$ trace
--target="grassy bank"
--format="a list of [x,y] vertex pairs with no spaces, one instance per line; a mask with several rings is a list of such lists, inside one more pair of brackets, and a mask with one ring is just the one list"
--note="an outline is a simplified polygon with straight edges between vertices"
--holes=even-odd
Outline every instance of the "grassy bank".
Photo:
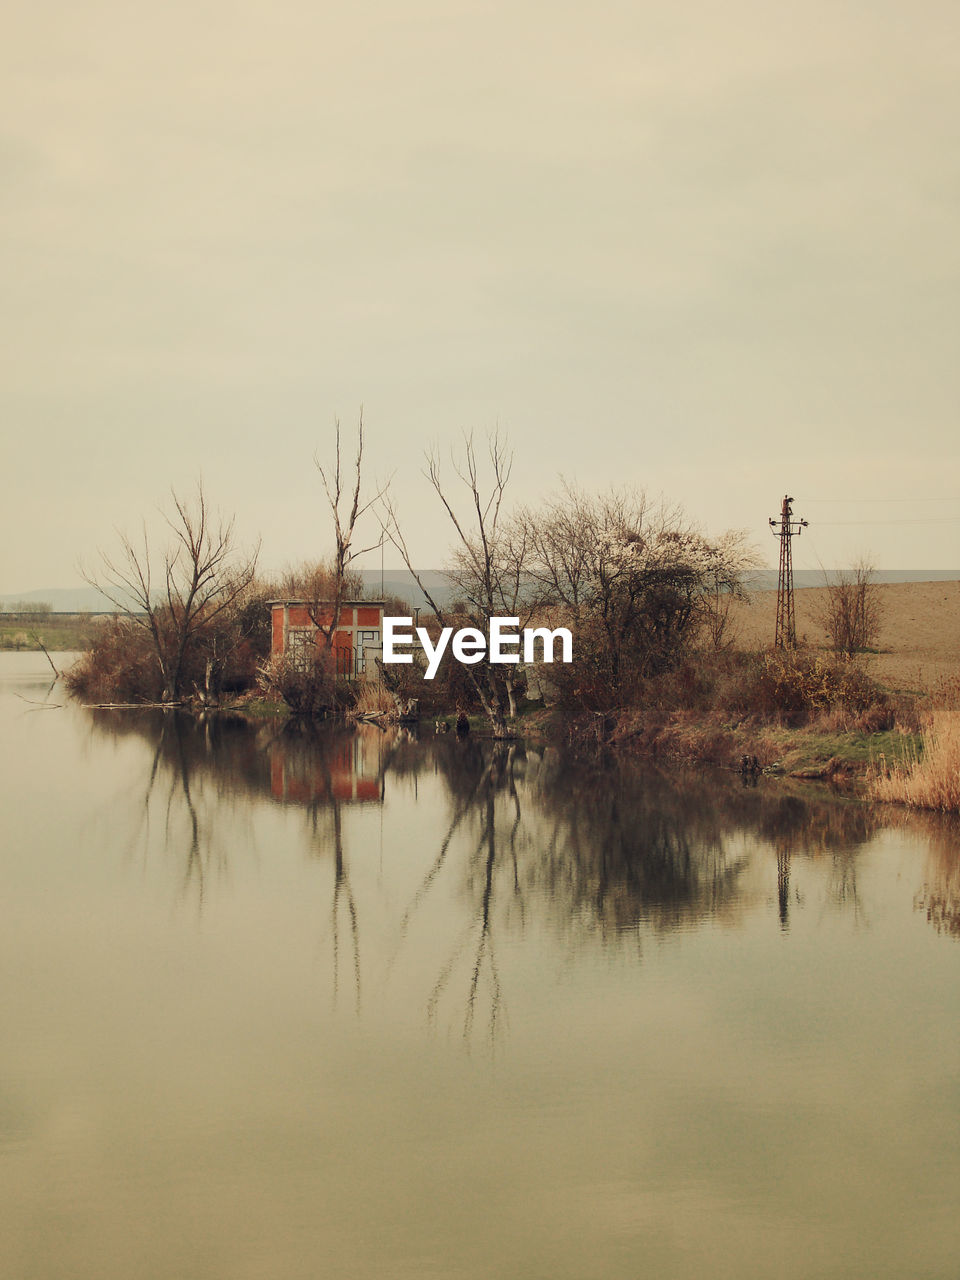
[[842,731],[815,724],[796,727],[768,724],[730,724],[717,717],[704,717],[678,712],[663,721],[621,729],[611,740],[614,745],[631,752],[656,757],[713,764],[732,769],[738,768],[744,756],[757,760],[761,770],[788,774],[793,777],[844,780],[867,779],[886,763],[906,764],[921,752],[921,735],[895,728],[874,732]]
[[0,650],[40,651],[41,646],[51,651],[67,652],[85,650],[91,646],[96,633],[97,619],[83,614],[49,615],[37,621],[23,620],[14,615],[0,615]]
[[933,704],[948,705],[958,690],[943,682],[937,693],[910,696],[888,689],[872,678],[862,662],[843,660],[821,650],[805,647],[792,651],[759,650],[692,653],[687,660],[655,678],[635,685],[623,707],[585,712],[575,689],[540,718],[553,738],[587,750],[602,745],[633,755],[715,765],[736,770],[747,761],[748,769],[852,784],[863,794],[880,771],[900,776],[924,756],[923,720]]

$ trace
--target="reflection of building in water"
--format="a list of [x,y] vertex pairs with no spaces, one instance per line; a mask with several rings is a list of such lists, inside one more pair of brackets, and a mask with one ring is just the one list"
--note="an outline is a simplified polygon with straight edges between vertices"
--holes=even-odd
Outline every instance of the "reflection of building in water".
[[[343,601],[340,607],[336,626],[331,637],[337,675],[344,678],[377,677],[376,659],[382,656],[382,635],[383,603],[378,601]],[[272,617],[272,657],[287,655],[296,664],[307,665],[317,650],[326,646],[326,638],[318,625],[328,628],[333,620],[333,603],[298,600],[280,600],[270,602]]]
[[287,803],[307,805],[321,803],[382,801],[383,785],[379,740],[372,740],[362,733],[339,738],[321,752],[309,748],[309,744],[291,744],[279,740],[270,747],[271,794],[276,799]]

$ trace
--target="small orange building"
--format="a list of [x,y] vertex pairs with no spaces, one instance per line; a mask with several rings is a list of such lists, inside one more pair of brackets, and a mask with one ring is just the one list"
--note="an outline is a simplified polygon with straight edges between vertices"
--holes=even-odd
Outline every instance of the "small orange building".
[[[384,603],[380,601],[343,601],[332,638],[337,674],[345,678],[374,678],[378,675],[373,658],[382,653],[382,629]],[[271,656],[288,655],[295,661],[307,662],[316,646],[325,645],[326,640],[313,618],[326,628],[333,618],[333,602],[315,602],[303,600],[278,600],[270,602],[272,617]]]

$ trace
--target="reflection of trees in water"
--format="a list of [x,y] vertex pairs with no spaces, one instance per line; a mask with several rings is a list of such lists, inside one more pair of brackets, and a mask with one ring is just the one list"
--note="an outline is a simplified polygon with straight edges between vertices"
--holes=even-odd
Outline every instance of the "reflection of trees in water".
[[[470,1041],[480,1008],[485,1010],[488,1039],[493,1042],[503,1013],[503,993],[497,962],[494,911],[501,871],[508,850],[514,872],[514,891],[519,890],[516,878],[516,837],[522,815],[514,775],[523,751],[517,744],[495,743],[485,750],[475,739],[438,745],[419,754],[421,768],[426,757],[443,777],[452,798],[452,812],[434,856],[400,922],[398,951],[403,946],[417,913],[450,861],[451,848],[456,851],[451,872],[459,877],[469,906],[468,918],[445,957],[425,1003],[429,1022],[436,1023],[441,1005],[458,988],[456,1003],[462,1007],[462,1037]],[[514,813],[507,831],[498,827],[503,797],[511,802]],[[411,761],[407,751],[398,762],[401,770]]]
[[[197,774],[196,760],[213,758],[216,726],[210,722],[203,724],[174,712],[139,711],[135,717],[120,711],[97,710],[92,713],[95,730],[117,739],[133,736],[144,738],[154,748],[142,787],[128,792],[110,805],[111,825],[116,825],[125,815],[129,824],[128,848],[149,850],[159,816],[163,849],[176,855],[181,862],[180,891],[183,897],[195,895],[198,910],[202,912],[209,875],[228,873],[231,849],[218,834],[217,805],[208,805],[209,778]],[[221,788],[212,774],[214,798],[219,801]]]
[[539,840],[531,875],[538,888],[564,904],[564,917],[603,935],[633,933],[641,922],[663,930],[719,911],[733,900],[746,857],[728,855],[716,809],[692,803],[688,789],[658,772],[586,765],[550,752],[538,774],[536,789],[545,839]]
[[451,816],[435,856],[400,925],[403,939],[414,914],[443,871],[458,878],[460,898],[468,904],[469,923],[441,968],[427,1005],[432,1018],[461,973],[464,1033],[470,1034],[485,977],[491,1035],[504,1002],[494,946],[498,933],[521,929],[533,904],[575,943],[629,938],[637,946],[645,927],[664,931],[732,912],[743,899],[741,880],[748,863],[744,836],[772,844],[778,856],[778,911],[783,928],[789,924],[790,856],[831,856],[830,898],[859,912],[855,852],[873,835],[877,822],[865,807],[804,797],[782,784],[745,791],[737,779],[725,775],[669,772],[616,761],[591,762],[499,744],[442,742],[428,747],[433,767],[443,778],[451,798]]
[[827,900],[837,906],[850,908],[858,921],[862,918],[863,906],[857,886],[857,853],[878,831],[881,824],[876,810],[867,805],[837,797],[825,801],[783,790],[787,784],[779,783],[777,794],[768,798],[761,807],[758,834],[776,849],[778,864],[778,906],[782,928],[786,928],[789,920],[789,883],[791,858],[798,855],[817,858],[828,856],[831,860]]
[[778,853],[813,855],[824,853],[854,852],[868,842],[880,828],[876,811],[867,805],[837,797],[821,798],[814,793],[806,795],[786,789],[791,785],[786,781],[777,781],[769,792],[762,789],[755,794],[756,802],[752,816],[749,809],[738,815],[737,820],[751,823],[758,835],[773,846]]
[[153,768],[162,772],[170,770],[179,775],[185,770],[189,778],[210,785],[219,797],[255,792],[261,789],[267,776],[257,735],[243,722],[225,717],[195,717],[173,710],[120,710],[98,709],[90,711],[91,721],[96,731],[115,740],[141,739],[153,749]]
[[776,850],[778,871],[778,912],[782,929],[789,926],[791,859],[796,856],[832,859],[825,905],[831,902],[838,906],[850,908],[858,921],[862,918],[863,906],[857,887],[857,853],[879,830],[880,825],[876,811],[867,805],[838,797],[820,798],[789,791],[787,782],[779,782],[773,795],[761,796],[757,834]]
[[[311,856],[330,862],[332,874],[327,914],[335,1001],[347,971],[358,1011],[361,992],[361,925],[365,910],[354,883],[344,807],[382,801],[387,785],[428,774],[440,777],[449,803],[423,871],[398,922],[396,960],[429,899],[444,887],[465,914],[423,998],[427,1015],[434,1022],[451,1011],[468,1040],[482,1024],[492,1039],[506,1014],[500,961],[503,939],[521,934],[531,919],[546,920],[575,946],[623,942],[638,948],[645,931],[663,932],[716,917],[729,918],[745,900],[743,882],[752,840],[771,846],[777,857],[777,911],[785,928],[791,911],[791,860],[799,856],[832,858],[828,900],[859,913],[855,855],[877,830],[879,814],[867,806],[827,800],[784,781],[746,789],[734,775],[643,768],[618,760],[585,761],[512,743],[434,738],[419,743],[406,731],[348,731],[269,724],[261,728],[219,717],[204,721],[170,712],[94,712],[96,729],[118,738],[140,735],[153,748],[135,817],[143,833],[161,812],[165,844],[182,859],[182,888],[203,903],[211,868],[225,873],[240,827],[219,820],[218,802],[244,796],[266,798],[304,813]],[[959,933],[957,863],[947,859],[947,841],[924,901],[936,927]]]
[[924,884],[915,896],[914,903],[917,910],[923,911],[928,921],[938,933],[960,938],[960,819],[955,815],[913,811],[908,815],[892,810],[886,815],[888,819],[913,833],[922,831],[927,851]]
[[[877,823],[863,806],[794,794],[782,783],[745,790],[737,777],[713,771],[671,771],[614,760],[591,764],[547,752],[537,778],[536,795],[546,838],[537,842],[538,881],[553,894],[567,899],[570,915],[608,932],[623,933],[643,922],[659,930],[728,912],[741,897],[740,881],[749,859],[740,847],[747,836],[771,845],[777,853],[782,895],[788,892],[790,855],[831,855],[843,872],[843,893],[851,891],[855,852],[873,835]],[[780,901],[777,908],[785,914],[786,902]]]
[[[324,859],[332,855],[333,878],[329,914],[334,1002],[339,998],[344,921],[347,932],[356,1009],[360,1008],[361,986],[360,933],[357,907],[343,835],[343,805],[382,800],[383,760],[380,730],[332,731],[291,721],[254,730],[243,721],[226,717],[197,718],[170,711],[119,712],[94,711],[95,728],[117,739],[135,735],[153,744],[152,760],[139,804],[139,819],[133,842],[149,838],[151,818],[159,797],[164,814],[163,834],[166,851],[183,852],[183,893],[194,890],[201,910],[210,863],[225,872],[229,861],[225,847],[217,838],[217,810],[208,813],[203,799],[209,787],[218,801],[245,796],[266,796],[304,811],[310,837],[311,855]],[[185,829],[183,836],[177,829],[178,818]]]
[[[459,897],[467,906],[468,921],[442,965],[427,1001],[428,1014],[435,1018],[442,998],[449,1002],[456,986],[466,1036],[474,1025],[481,995],[486,1000],[489,1033],[494,1034],[505,999],[496,959],[498,935],[520,931],[534,908],[576,944],[629,938],[637,946],[645,926],[661,932],[733,910],[741,895],[740,883],[749,855],[731,837],[775,828],[790,847],[800,846],[803,830],[815,827],[810,806],[792,803],[783,814],[753,791],[745,801],[742,788],[727,780],[641,769],[616,762],[584,762],[553,752],[525,751],[521,745],[442,741],[425,745],[415,764],[422,769],[425,754],[431,768],[443,778],[452,805],[435,854],[400,924],[401,943],[416,913],[441,876],[452,877]],[[858,836],[839,823],[833,831],[848,839]],[[821,822],[817,843],[831,838]]]
[[692,796],[689,781],[613,763],[608,766],[504,744],[441,741],[424,745],[431,768],[442,777],[450,798],[450,816],[435,853],[400,924],[401,944],[425,898],[444,876],[466,907],[467,921],[441,965],[425,1006],[430,1019],[436,1019],[441,1003],[460,1009],[463,1036],[471,1036],[482,1007],[488,1036],[493,1039],[504,1011],[504,992],[497,961],[497,938],[521,932],[534,911],[577,946],[629,937],[637,945],[643,924],[661,931],[726,910],[735,902],[746,854],[728,854],[722,803]]
[[325,856],[332,853],[333,873],[332,909],[335,990],[339,981],[340,919],[347,917],[359,1001],[359,937],[356,908],[342,833],[342,804],[382,798],[382,768],[375,729],[371,735],[325,731],[295,724],[269,725],[257,730],[237,718],[188,716],[172,711],[97,711],[92,712],[93,729],[116,740],[140,738],[152,746],[151,759],[142,789],[135,795],[130,847],[148,846],[158,809],[162,817],[162,837],[165,850],[183,858],[182,892],[194,892],[202,909],[209,872],[227,872],[231,850],[225,842],[222,801],[245,797],[266,796],[305,811],[314,853]]
[[237,718],[225,716],[197,717],[171,711],[150,710],[124,711],[96,710],[91,713],[94,729],[117,740],[140,737],[155,751],[155,768],[183,775],[212,789],[219,798],[266,797],[301,808],[327,804],[334,799],[347,802],[378,801],[382,796],[382,779],[386,750],[382,731],[365,726],[356,731],[331,729],[288,721],[257,728]]
[[360,925],[357,921],[357,904],[349,874],[349,862],[343,848],[343,802],[335,794],[332,775],[329,771],[325,773],[328,785],[324,794],[315,794],[307,806],[308,821],[311,833],[311,850],[315,857],[325,859],[333,849],[333,894],[330,898],[330,936],[333,948],[333,1002],[337,1005],[340,985],[340,918],[346,916],[353,961],[353,990],[357,1012],[360,1012]]

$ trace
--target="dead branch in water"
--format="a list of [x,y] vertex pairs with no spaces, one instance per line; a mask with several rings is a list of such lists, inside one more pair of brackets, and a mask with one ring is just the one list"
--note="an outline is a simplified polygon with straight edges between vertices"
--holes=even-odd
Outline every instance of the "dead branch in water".
[[38,633],[31,633],[32,637],[38,645],[46,657],[58,680],[61,674],[56,667],[49,653],[44,645]]
[[44,702],[40,702],[36,700],[30,699],[19,693],[13,695],[37,709],[63,709],[64,704],[59,704]]

